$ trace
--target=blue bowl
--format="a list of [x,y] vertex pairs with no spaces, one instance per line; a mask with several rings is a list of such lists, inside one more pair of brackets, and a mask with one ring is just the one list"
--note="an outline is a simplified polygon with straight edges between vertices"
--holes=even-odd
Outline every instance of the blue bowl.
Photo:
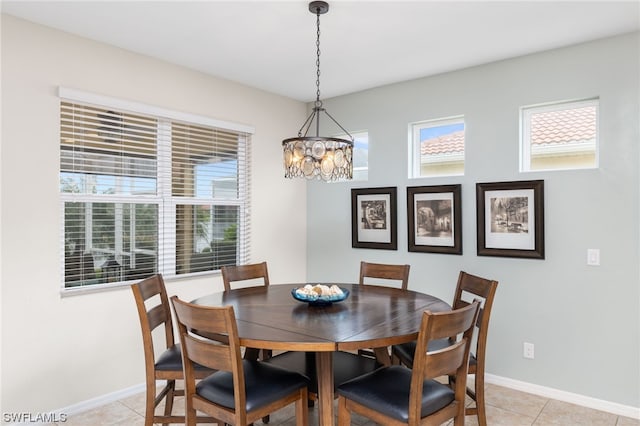
[[304,295],[299,294],[295,291],[298,289],[292,289],[291,293],[294,299],[303,302],[308,303],[309,306],[328,306],[336,302],[340,302],[348,298],[350,291],[344,288],[341,288],[343,294],[339,295],[324,296]]

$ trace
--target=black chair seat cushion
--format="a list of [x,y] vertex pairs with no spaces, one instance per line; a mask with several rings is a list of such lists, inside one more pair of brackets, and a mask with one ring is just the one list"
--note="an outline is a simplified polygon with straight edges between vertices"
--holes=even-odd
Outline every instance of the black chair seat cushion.
[[[157,359],[155,366],[156,370],[163,371],[182,371],[182,361],[181,348],[179,344],[177,344],[164,351]],[[196,370],[209,370],[209,369],[199,364],[195,364],[194,366]]]
[[[402,422],[407,422],[409,415],[409,404],[410,388],[412,371],[403,366],[392,366],[382,368],[363,376],[341,384],[337,389],[338,394],[365,406]],[[455,398],[454,391],[448,386],[433,380],[425,380],[423,386],[421,417],[427,416],[450,404]]]
[[[383,366],[373,358],[361,356],[348,352],[337,351],[332,353],[332,358],[334,378],[334,390],[339,384],[373,371]],[[308,391],[317,394],[318,390],[316,363],[315,352],[302,352],[290,351],[276,355],[264,362],[275,365],[294,371],[301,373],[310,379]]]
[[[410,360],[412,365],[414,357],[416,345],[416,341],[412,341],[410,342],[392,346],[392,348],[394,353],[398,355],[400,359],[406,360]],[[443,348],[449,346],[449,339],[437,339],[429,342],[428,349],[430,351],[438,350]],[[477,364],[477,358],[472,354],[470,354],[469,362],[469,366]]]
[[[298,373],[257,361],[242,360],[243,364],[245,379],[246,403],[246,410],[249,412],[278,400],[308,385],[308,378]],[[230,409],[235,409],[233,376],[231,372],[219,371],[198,382],[196,386],[196,394],[214,403]]]

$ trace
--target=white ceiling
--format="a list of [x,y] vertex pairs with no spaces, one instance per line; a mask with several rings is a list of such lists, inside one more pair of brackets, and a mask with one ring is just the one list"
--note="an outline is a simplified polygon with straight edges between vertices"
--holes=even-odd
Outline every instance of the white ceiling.
[[[431,1],[358,1],[332,0],[329,12],[321,17],[321,97],[327,98],[382,85],[430,75],[633,31],[640,30],[640,1]],[[308,101],[316,99],[315,60],[316,16],[309,11],[307,1],[39,1],[1,1],[2,12],[210,74],[299,100]]]

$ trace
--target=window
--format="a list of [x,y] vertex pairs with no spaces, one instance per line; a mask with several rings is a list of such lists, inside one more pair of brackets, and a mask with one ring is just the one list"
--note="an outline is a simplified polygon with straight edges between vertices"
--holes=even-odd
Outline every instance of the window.
[[[351,133],[354,139],[353,162],[353,180],[362,181],[368,180],[368,131]],[[345,134],[335,136],[335,137],[350,140],[349,136]]]
[[243,126],[223,123],[202,117],[175,114],[177,118],[171,118],[171,112],[100,97],[99,102],[80,102],[87,99],[96,100],[90,95],[61,89],[60,120],[60,189],[63,220],[63,289],[103,287],[144,278],[158,272],[166,276],[172,276],[213,271],[224,265],[243,263],[248,259],[248,193],[250,131]]
[[463,116],[451,118],[432,120],[410,124],[410,141],[411,157],[410,177],[414,178],[423,177],[464,175],[465,127]]
[[521,107],[521,171],[598,168],[598,99],[591,99],[582,101],[557,103],[540,106]]

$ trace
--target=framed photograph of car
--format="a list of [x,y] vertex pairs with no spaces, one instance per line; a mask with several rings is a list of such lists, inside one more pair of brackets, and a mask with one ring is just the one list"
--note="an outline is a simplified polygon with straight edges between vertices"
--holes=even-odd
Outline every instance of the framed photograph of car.
[[545,255],[544,244],[544,181],[540,180],[524,181],[481,183],[476,183],[477,233],[477,255],[482,256],[493,256],[544,259]]
[[397,250],[397,231],[396,227],[397,217],[397,187],[383,187],[379,188],[351,188],[352,235],[352,248],[365,248]]
[[454,254],[462,255],[461,185],[452,185],[407,187],[408,252],[424,252]]

